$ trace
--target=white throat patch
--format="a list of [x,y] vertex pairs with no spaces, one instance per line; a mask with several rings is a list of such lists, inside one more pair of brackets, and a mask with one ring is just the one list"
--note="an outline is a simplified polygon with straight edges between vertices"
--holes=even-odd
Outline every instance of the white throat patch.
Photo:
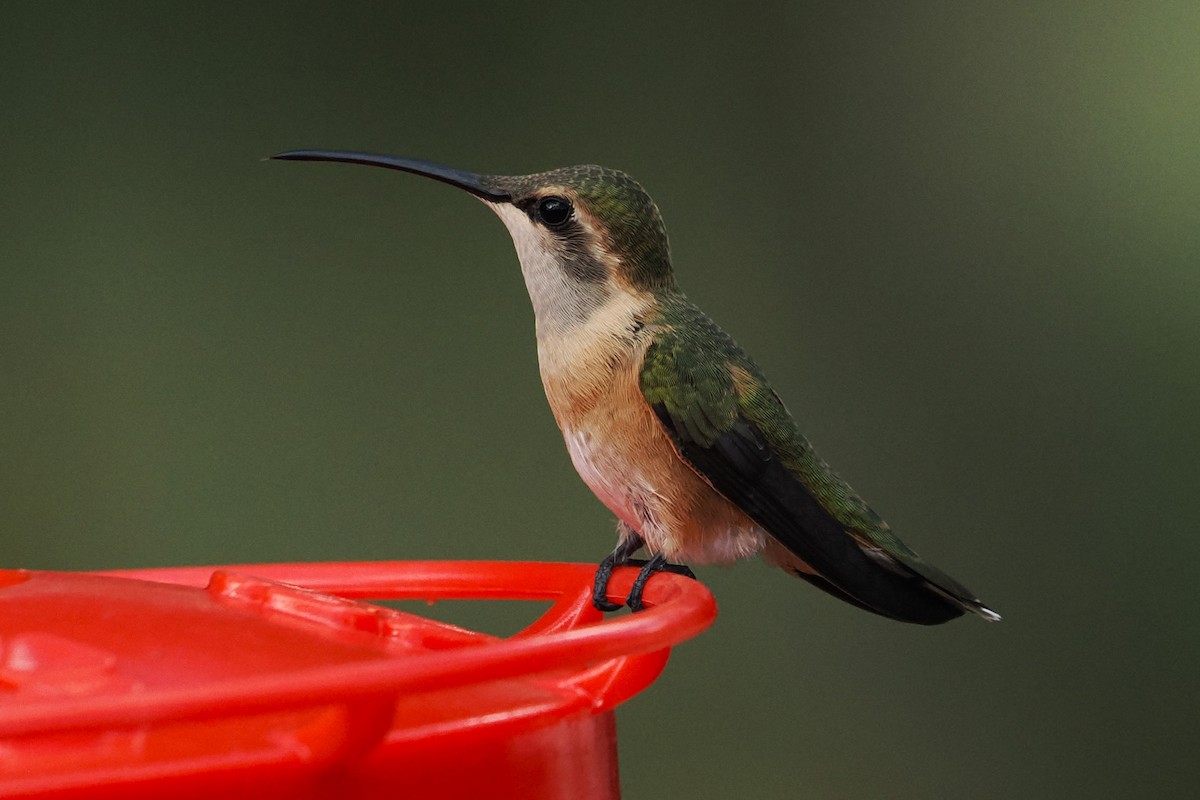
[[504,222],[512,238],[535,314],[538,338],[559,334],[586,320],[603,300],[604,294],[596,291],[597,285],[586,286],[568,276],[555,255],[553,235],[539,226],[522,210],[509,203],[493,203],[484,201]]

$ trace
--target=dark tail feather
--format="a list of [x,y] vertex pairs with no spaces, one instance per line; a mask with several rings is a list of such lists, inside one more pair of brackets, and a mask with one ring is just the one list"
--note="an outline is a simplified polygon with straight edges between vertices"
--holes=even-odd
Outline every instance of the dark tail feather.
[[792,573],[814,586],[838,599],[862,609],[890,619],[917,624],[930,625],[941,624],[962,615],[965,610],[959,605],[945,600],[933,593],[928,593],[925,600],[906,598],[904,602],[889,605],[886,609],[871,606],[855,598],[820,576],[793,568]]

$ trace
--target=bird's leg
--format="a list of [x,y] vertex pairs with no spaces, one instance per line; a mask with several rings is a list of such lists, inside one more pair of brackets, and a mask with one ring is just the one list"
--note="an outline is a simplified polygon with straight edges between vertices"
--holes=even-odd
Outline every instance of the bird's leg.
[[595,574],[593,590],[593,605],[599,610],[606,612],[615,611],[621,608],[623,604],[615,604],[607,601],[607,585],[615,568],[630,563],[632,554],[644,546],[644,541],[640,534],[631,530],[623,529],[624,534],[615,549],[601,561]]
[[685,565],[668,563],[662,553],[657,553],[644,562],[638,575],[635,579],[626,602],[632,612],[636,612],[644,609],[642,596],[646,585],[650,577],[656,573],[665,571],[695,579],[694,573]]

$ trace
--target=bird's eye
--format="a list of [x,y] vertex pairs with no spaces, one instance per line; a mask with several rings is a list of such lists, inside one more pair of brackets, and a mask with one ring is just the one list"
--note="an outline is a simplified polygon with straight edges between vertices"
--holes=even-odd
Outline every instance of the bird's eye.
[[561,197],[555,196],[550,196],[542,199],[536,204],[536,212],[538,217],[542,222],[551,227],[557,227],[566,223],[571,217],[573,209],[569,201]]

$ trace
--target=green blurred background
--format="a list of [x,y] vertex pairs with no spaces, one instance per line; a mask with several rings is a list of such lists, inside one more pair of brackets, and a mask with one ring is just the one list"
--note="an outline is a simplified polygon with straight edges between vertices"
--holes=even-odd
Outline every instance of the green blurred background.
[[975,589],[1006,616],[999,626],[969,619],[931,630],[862,614],[757,563],[698,571],[722,604],[715,628],[677,651],[663,678],[618,715],[626,797],[883,798],[1145,797],[1189,794],[1199,781],[1200,637],[1194,587],[1200,379],[1200,7],[1193,3],[828,4],[700,6],[513,4],[4,4],[0,9],[0,541],[7,567],[66,568],[329,559],[599,559],[613,544],[611,517],[574,475],[537,381],[531,310],[504,227],[469,196],[412,176],[341,165],[263,163],[261,157],[292,147],[367,149],[428,158],[483,172],[520,173],[587,161],[623,168],[640,179],[664,209],[681,285],[763,365],[815,444],[918,551]]

